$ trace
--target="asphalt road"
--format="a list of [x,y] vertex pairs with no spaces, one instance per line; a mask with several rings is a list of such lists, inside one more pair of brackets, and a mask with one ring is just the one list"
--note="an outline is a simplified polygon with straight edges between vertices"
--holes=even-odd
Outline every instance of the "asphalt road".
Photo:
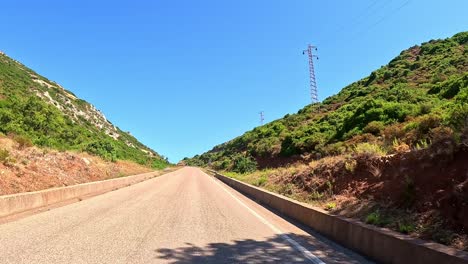
[[0,225],[0,263],[173,263],[370,263],[358,255],[328,241],[308,229],[278,215],[247,198],[216,179],[195,168],[185,168],[141,183],[65,206]]

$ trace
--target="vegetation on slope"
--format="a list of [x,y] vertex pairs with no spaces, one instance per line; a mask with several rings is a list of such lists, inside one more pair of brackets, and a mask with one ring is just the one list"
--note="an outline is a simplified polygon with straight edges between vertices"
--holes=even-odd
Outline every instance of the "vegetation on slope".
[[14,135],[17,140],[39,146],[62,150],[72,150],[85,151],[111,161],[120,160],[128,160],[157,168],[164,168],[169,162],[152,150],[142,144],[132,136],[122,131],[113,125],[93,106],[83,100],[79,99],[72,93],[64,89],[59,85],[46,79],[14,60],[3,54],[0,54],[0,133]]
[[468,155],[468,129],[461,138],[461,145],[449,137],[426,148],[384,156],[368,150],[348,155],[335,156],[287,167],[260,170],[250,173],[223,172],[226,175],[297,200],[318,206],[335,214],[359,219],[367,223],[392,229],[399,232],[448,245],[464,250],[468,250],[468,209],[466,202],[468,195],[467,165]]
[[468,31],[444,40],[433,40],[404,51],[387,65],[373,72],[369,76],[346,87],[336,95],[329,97],[321,103],[307,106],[298,112],[257,128],[192,159],[185,159],[185,163],[201,166],[210,166],[240,180],[301,201],[308,202],[337,214],[360,219],[366,223],[389,228],[399,232],[449,245],[464,250],[468,250],[468,208],[466,204],[468,197],[468,98]]
[[426,147],[439,138],[449,135],[457,138],[467,125],[468,105],[468,32],[463,32],[444,40],[432,40],[404,51],[387,65],[373,72],[369,76],[346,87],[337,94],[326,99],[321,103],[306,106],[297,113],[256,128],[226,143],[216,146],[209,152],[184,160],[187,164],[202,166],[209,165],[216,169],[240,172],[254,171],[257,166],[261,168],[281,166],[297,161],[307,161],[316,160],[324,157],[352,153],[357,149],[366,149],[379,150],[382,154],[404,149],[412,149]]

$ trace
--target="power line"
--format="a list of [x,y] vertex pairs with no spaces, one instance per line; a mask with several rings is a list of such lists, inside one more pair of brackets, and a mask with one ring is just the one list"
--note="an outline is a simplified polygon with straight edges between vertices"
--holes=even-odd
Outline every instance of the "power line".
[[[333,35],[337,35],[341,32],[347,28],[350,28],[347,32],[351,33],[347,39],[347,41],[352,41],[359,37],[363,34],[371,30],[394,14],[402,9],[412,1],[410,0],[405,1],[400,5],[393,9],[385,8],[395,0],[390,0],[388,1],[374,1],[369,4],[366,8],[361,11],[359,15],[355,16],[348,24],[344,25],[333,33]],[[376,13],[379,10],[391,10],[389,13],[385,12],[382,17],[368,26],[364,27],[363,23],[366,21],[360,19],[366,16],[370,12],[374,12],[374,9]],[[360,30],[358,29],[362,27],[359,25],[363,25],[362,29]],[[369,16],[373,16],[370,13]],[[353,30],[355,28],[358,30]],[[375,9],[378,8],[378,10]]]
[[349,40],[353,40],[359,36],[369,31],[376,26],[381,23],[388,18],[398,12],[411,2],[411,0],[408,0],[404,2],[396,8],[391,11],[369,26],[365,29],[359,32],[353,37]]
[[391,0],[387,2],[376,0],[373,1],[373,2],[364,9],[356,16],[353,17],[349,23],[345,24],[342,25],[339,29],[335,31],[335,34],[339,33],[343,31],[348,27],[351,25],[352,26],[358,24],[357,22],[362,18],[370,11],[375,7],[377,3],[384,3],[384,6],[390,2],[391,2]]

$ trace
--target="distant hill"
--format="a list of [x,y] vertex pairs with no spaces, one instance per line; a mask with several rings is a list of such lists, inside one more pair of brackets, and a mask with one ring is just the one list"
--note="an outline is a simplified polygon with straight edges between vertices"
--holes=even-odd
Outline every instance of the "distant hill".
[[284,166],[296,162],[308,161],[324,157],[350,153],[358,149],[371,149],[375,152],[390,153],[404,149],[423,148],[442,137],[450,136],[456,139],[468,125],[468,32],[463,32],[443,40],[433,40],[403,51],[386,65],[373,72],[368,76],[343,88],[339,93],[326,99],[321,103],[309,105],[292,115],[287,115],[282,118],[252,130],[203,154],[184,159],[183,163],[201,166],[209,165],[216,169],[242,172],[251,171],[257,168]]
[[122,131],[105,118],[103,114],[92,105],[85,101],[76,97],[73,93],[65,89],[58,84],[45,78],[17,61],[10,58],[6,54],[0,53],[0,134],[9,135],[19,141],[26,143],[31,143],[38,146],[61,150],[74,150],[87,152],[101,157],[107,160],[127,160],[158,168],[165,167],[168,163],[166,159],[141,143],[128,133]]

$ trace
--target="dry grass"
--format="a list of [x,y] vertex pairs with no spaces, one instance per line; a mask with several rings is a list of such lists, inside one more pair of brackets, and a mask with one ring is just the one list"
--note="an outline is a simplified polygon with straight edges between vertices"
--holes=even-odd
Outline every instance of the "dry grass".
[[111,162],[102,160],[101,158],[84,153],[69,151],[58,151],[50,149],[40,149],[36,147],[30,147],[27,142],[25,144],[19,143],[8,137],[0,136],[0,151],[2,149],[0,165],[0,195],[41,190],[53,187],[59,187],[112,178],[119,177],[148,172],[152,170],[144,166],[126,161]]
[[[389,164],[387,160],[396,155],[382,157],[383,150],[368,144],[361,144],[356,154],[351,156],[334,156],[312,161],[307,164],[297,164],[287,167],[263,170],[248,174],[224,173],[229,176],[250,184],[261,187],[267,190],[281,194],[301,202],[305,202],[322,208],[333,214],[359,219],[364,222],[392,229],[399,232],[424,239],[431,240],[463,250],[468,250],[468,236],[465,231],[458,232],[449,228],[444,219],[436,213],[416,210],[407,207],[403,208],[388,200],[379,200],[372,196],[363,196],[362,194],[373,188],[378,191],[382,183],[380,178],[384,169],[382,164]],[[403,155],[409,150],[406,144],[394,144],[394,151]],[[335,186],[337,178],[341,181],[342,186]],[[369,176],[362,176],[364,171]]]

